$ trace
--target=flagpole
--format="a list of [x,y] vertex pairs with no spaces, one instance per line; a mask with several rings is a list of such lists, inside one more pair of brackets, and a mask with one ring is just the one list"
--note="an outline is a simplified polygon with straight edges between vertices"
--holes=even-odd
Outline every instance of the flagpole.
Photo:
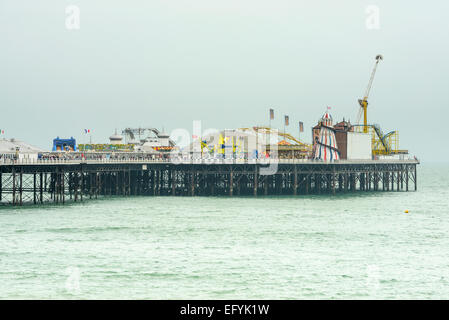
[[286,114],[284,117],[284,136],[286,132],[286,126],[288,125],[287,122],[288,117]]
[[269,127],[271,130],[271,121],[273,117],[274,119],[274,109],[271,109],[270,107],[269,112]]

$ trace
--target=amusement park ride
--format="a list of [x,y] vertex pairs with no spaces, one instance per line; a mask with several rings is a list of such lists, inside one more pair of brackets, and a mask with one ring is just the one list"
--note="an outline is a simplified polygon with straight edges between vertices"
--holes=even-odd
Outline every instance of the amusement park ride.
[[[263,158],[275,155],[284,158],[306,158],[311,154],[312,146],[304,143],[287,133],[281,133],[274,129],[267,127],[252,127],[250,128],[240,128],[236,130],[224,131],[210,136],[202,137],[200,140],[202,154],[215,154],[225,156],[229,151],[229,156],[238,158],[245,154],[250,158],[259,157]],[[250,141],[255,144],[251,145]]]
[[[161,138],[163,135],[165,138],[165,134],[161,133],[158,129],[154,128],[127,128],[122,131],[122,133],[130,144],[138,144],[142,142],[141,136],[147,136],[145,135],[146,133],[148,137],[152,135],[156,138]],[[169,138],[169,143],[171,147],[175,146],[175,143],[170,139]],[[136,135],[140,139],[136,140]]]
[[[251,128],[240,128],[239,130],[245,131],[249,131],[254,130],[254,132],[267,136],[274,137],[278,136],[277,152],[280,154],[287,154],[289,153],[295,156],[295,158],[304,158],[311,154],[313,146],[305,143],[296,138],[289,133],[281,132],[272,128],[260,126],[256,126]],[[271,145],[267,145],[267,151],[271,151],[270,150]]]

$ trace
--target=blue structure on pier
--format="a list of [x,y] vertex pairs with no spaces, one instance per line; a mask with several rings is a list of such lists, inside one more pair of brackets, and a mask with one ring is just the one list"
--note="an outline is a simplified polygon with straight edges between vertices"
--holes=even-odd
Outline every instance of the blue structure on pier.
[[77,151],[76,144],[76,138],[75,140],[72,136],[70,139],[61,139],[58,137],[53,140],[53,146],[52,151]]

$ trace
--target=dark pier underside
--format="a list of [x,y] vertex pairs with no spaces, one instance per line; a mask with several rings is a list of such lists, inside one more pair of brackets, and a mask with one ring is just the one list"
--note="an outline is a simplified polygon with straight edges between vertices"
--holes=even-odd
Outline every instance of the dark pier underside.
[[61,203],[96,198],[100,196],[238,196],[288,195],[297,196],[311,194],[331,194],[361,191],[402,191],[417,190],[417,176],[416,169],[418,161],[382,161],[319,163],[321,162],[278,163],[276,171],[266,173],[266,164],[228,164],[224,163],[214,164],[179,164],[155,162],[113,163],[74,163],[16,164],[0,165],[0,203],[12,205],[50,203]]

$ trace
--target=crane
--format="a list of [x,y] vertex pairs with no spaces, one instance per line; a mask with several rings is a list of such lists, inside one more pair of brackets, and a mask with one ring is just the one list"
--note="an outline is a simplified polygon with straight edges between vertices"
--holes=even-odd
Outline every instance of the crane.
[[368,98],[373,82],[374,78],[378,64],[382,59],[383,61],[383,56],[379,54],[375,57],[376,60],[368,85],[366,89],[365,94],[363,99],[359,99],[358,101],[361,107],[359,110],[358,119],[357,123],[359,123],[361,115],[362,111],[363,113],[364,120],[363,125],[363,132],[368,134],[367,115]]

